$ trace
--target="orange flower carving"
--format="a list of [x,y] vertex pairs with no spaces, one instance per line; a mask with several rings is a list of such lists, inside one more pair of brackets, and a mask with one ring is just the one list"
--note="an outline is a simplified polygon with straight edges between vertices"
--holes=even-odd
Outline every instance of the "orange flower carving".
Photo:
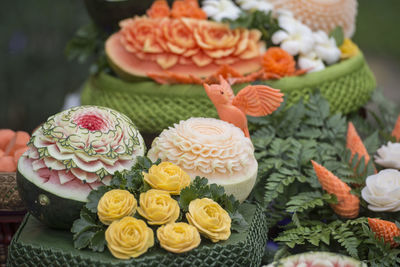
[[171,16],[174,18],[179,18],[183,17],[201,19],[206,19],[207,17],[206,13],[199,7],[198,2],[197,0],[175,0],[172,7]]
[[229,65],[234,63],[239,59],[247,59],[257,57],[259,54],[259,42],[261,35],[259,31],[240,29],[231,30],[228,25],[209,21],[200,21],[194,31],[194,36],[198,45],[203,52],[198,54],[193,58],[194,63],[199,66],[206,65],[210,62],[214,62],[220,65],[228,64]]
[[121,32],[122,35],[120,40],[122,44],[128,52],[134,53],[140,58],[145,58],[147,54],[151,54],[162,53],[163,49],[157,41],[157,37],[159,33],[157,20],[146,18],[148,17],[136,17],[132,19],[127,19],[120,22]]
[[147,15],[151,18],[158,18],[169,17],[170,15],[170,9],[166,0],[156,0],[152,5],[147,11]]
[[[214,72],[222,65],[226,64],[231,65],[236,63],[241,64],[243,60],[254,60],[253,69],[245,70],[247,73],[258,69],[261,43],[260,41],[261,33],[257,30],[237,29],[231,30],[228,25],[211,21],[188,18],[150,18],[145,16],[139,17],[137,17],[121,21],[120,41],[125,50],[141,60],[150,61],[155,63],[164,70],[169,70],[175,66],[187,65],[199,68],[211,66],[208,76]],[[189,4],[197,1],[186,1],[184,3]],[[243,69],[238,72],[244,72]]]
[[162,33],[160,42],[163,46],[165,51],[175,54],[184,56],[189,57],[197,53],[199,49],[193,36],[193,32],[189,23],[183,19],[172,19],[167,20],[163,20],[160,26]]
[[296,69],[295,68],[296,63],[292,55],[282,49],[278,47],[270,47],[267,51],[263,56],[262,64],[265,72],[272,73],[276,74],[282,77],[294,74]]

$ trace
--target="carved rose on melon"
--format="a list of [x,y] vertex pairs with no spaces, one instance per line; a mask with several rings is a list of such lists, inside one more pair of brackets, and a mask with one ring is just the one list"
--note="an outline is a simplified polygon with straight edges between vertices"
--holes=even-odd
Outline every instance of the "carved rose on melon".
[[91,190],[105,184],[109,184],[112,175],[117,171],[123,171],[131,168],[136,163],[136,156],[144,155],[144,144],[142,138],[128,117],[108,108],[92,106],[74,107],[50,117],[43,125],[34,132],[28,145],[29,149],[23,156],[23,162],[29,166],[37,174],[40,181],[33,181],[39,183],[41,188],[47,191],[55,192],[64,197],[80,201],[84,201]]
[[366,264],[355,259],[350,257],[335,253],[315,251],[313,252],[307,252],[305,253],[292,255],[285,258],[281,258],[278,262],[273,262],[265,267],[304,267],[308,266],[313,267],[332,267],[336,266],[345,267],[367,267]]
[[233,194],[239,201],[243,201],[247,198],[255,183],[258,165],[254,155],[254,148],[249,138],[246,138],[242,130],[234,125],[224,121],[211,118],[191,118],[185,121],[181,121],[168,129],[165,130],[153,141],[152,146],[148,153],[148,157],[154,161],[158,159],[172,163],[178,166],[194,180],[196,176],[206,177],[210,183],[215,183],[223,186],[227,194]]
[[228,64],[237,71],[242,74],[254,72],[261,67],[261,51],[264,46],[260,39],[262,34],[257,30],[239,29],[230,29],[228,24],[192,18],[178,18],[137,16],[120,22],[121,31],[110,36],[106,43],[106,52],[111,65],[118,74],[126,78],[126,74],[137,76],[145,76],[156,73],[162,73],[166,71],[183,74],[188,74],[200,77],[205,77],[211,75],[223,65]]
[[[210,21],[200,21],[194,31],[194,35],[198,45],[207,56],[213,61],[219,62],[222,64],[229,64],[241,59],[247,59],[259,56],[260,52],[258,44],[261,37],[261,33],[258,30],[236,29],[231,30],[228,25]],[[220,59],[225,59],[225,61],[219,60]]]
[[180,55],[185,57],[189,57],[195,54],[199,51],[191,29],[190,28],[190,22],[184,19],[163,19],[160,25],[160,30],[162,33],[159,37],[159,42],[164,48],[164,50],[172,54]]
[[260,56],[260,41],[261,33],[257,30],[238,29],[230,30],[229,25],[205,20],[199,20],[187,18],[172,19],[168,18],[164,18],[160,19],[143,16],[124,20],[120,22],[121,30],[121,42],[127,51],[134,53],[138,58],[156,61],[162,69],[167,69],[173,66],[179,62],[184,63],[191,63],[201,67],[212,63],[223,64],[229,64],[244,59],[254,58]]
[[121,41],[123,45],[127,51],[135,53],[139,57],[144,57],[145,53],[159,53],[163,52],[162,47],[158,44],[157,40],[157,36],[159,32],[157,28],[157,20],[147,18],[147,17],[139,18],[141,17],[136,17],[133,19],[127,19],[120,22],[121,30]]

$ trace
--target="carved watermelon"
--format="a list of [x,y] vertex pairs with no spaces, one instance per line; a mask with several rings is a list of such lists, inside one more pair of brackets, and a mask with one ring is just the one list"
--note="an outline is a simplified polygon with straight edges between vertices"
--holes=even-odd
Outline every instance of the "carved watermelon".
[[[141,77],[147,77],[147,73],[163,73],[164,71],[168,71],[185,75],[194,75],[200,77],[207,77],[218,71],[221,66],[214,63],[201,67],[194,65],[176,65],[165,70],[153,61],[141,60],[133,54],[128,52],[120,43],[120,33],[115,33],[106,41],[106,45],[105,47],[108,60],[113,70],[122,78],[129,81],[136,80]],[[245,60],[229,65],[240,73],[245,74],[253,72],[260,68],[260,57]]]
[[280,260],[272,263],[265,267],[367,267],[367,265],[353,258],[339,254],[332,253],[326,252],[308,252],[306,253],[298,254],[287,257]]
[[50,227],[68,229],[74,220],[79,217],[79,211],[87,200],[87,197],[91,190],[100,186],[109,184],[112,175],[117,171],[123,171],[131,168],[136,162],[136,156],[144,156],[145,148],[143,139],[129,118],[111,109],[93,106],[82,106],[67,110],[50,117],[43,125],[34,132],[28,145],[29,149],[21,157],[18,163],[17,183],[20,195],[28,209],[33,215]]
[[198,77],[204,77],[212,75],[223,65],[229,65],[241,74],[251,73],[261,68],[261,54],[265,46],[260,40],[261,34],[258,30],[238,29],[230,30],[229,25],[210,21],[187,18],[174,19],[170,18],[149,18],[145,16],[137,17],[124,20],[120,22],[121,30],[109,37],[105,44],[105,50],[111,66],[120,77],[130,80],[134,80],[138,77],[147,77],[149,73],[160,74],[166,71],[183,75],[192,75]]

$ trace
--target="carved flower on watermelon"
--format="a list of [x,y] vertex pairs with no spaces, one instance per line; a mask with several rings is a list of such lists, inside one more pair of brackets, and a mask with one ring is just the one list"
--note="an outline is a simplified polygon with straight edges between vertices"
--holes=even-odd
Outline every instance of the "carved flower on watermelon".
[[[261,33],[257,30],[250,30],[237,28],[232,30],[228,25],[209,21],[200,21],[194,29],[194,35],[198,45],[202,50],[202,51],[210,60],[207,64],[214,62],[219,65],[226,64],[233,64],[240,60],[246,60],[260,57],[260,50],[259,41],[261,37]],[[197,65],[203,65],[198,63],[197,63]]]
[[[28,145],[29,149],[20,159],[18,168],[19,172],[19,189],[22,197],[26,199],[28,207],[35,202],[40,202],[41,198],[37,200],[32,188],[36,186],[40,190],[39,197],[43,195],[49,198],[52,194],[60,198],[71,200],[82,203],[87,201],[87,197],[91,190],[110,183],[111,177],[117,171],[121,172],[131,168],[136,162],[136,157],[144,155],[145,149],[143,139],[129,118],[122,114],[108,108],[92,106],[74,107],[50,117],[43,125],[34,132]],[[54,204],[51,199],[48,204],[54,205],[61,204],[60,199]],[[35,216],[36,209],[32,212]]]
[[193,75],[197,77],[206,77],[216,72],[222,65],[227,64],[240,73],[245,74],[258,70],[261,66],[260,56],[264,45],[260,40],[261,34],[258,30],[238,29],[230,29],[228,24],[193,18],[150,18],[146,16],[137,16],[120,22],[121,30],[111,36],[106,42],[106,53],[113,69],[123,78],[132,78],[132,76],[147,76],[151,74],[165,73],[166,71],[183,75]]
[[293,255],[280,259],[279,261],[273,262],[265,267],[367,267],[367,264],[353,258],[343,255],[335,253],[318,251],[314,251],[298,254]]
[[221,120],[210,118],[191,118],[185,121],[181,121],[168,129],[163,131],[153,142],[152,147],[148,153],[148,157],[153,160],[157,160],[159,158],[163,161],[168,161],[180,167],[193,179],[197,176],[208,178],[209,182],[223,185],[227,194],[232,194],[240,201],[244,201],[247,197],[254,186],[257,173],[258,164],[254,156],[254,148],[249,138],[246,138],[242,130],[232,124]]

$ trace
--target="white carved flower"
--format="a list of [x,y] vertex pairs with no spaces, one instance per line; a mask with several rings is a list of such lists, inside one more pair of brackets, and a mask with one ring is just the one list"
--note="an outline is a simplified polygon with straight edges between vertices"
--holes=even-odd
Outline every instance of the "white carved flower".
[[330,65],[336,62],[340,59],[341,53],[340,49],[337,47],[335,39],[333,37],[329,37],[324,31],[320,30],[318,31],[313,33],[315,44],[314,50],[318,56],[320,58],[325,62]]
[[309,27],[308,27],[297,20],[289,13],[283,12],[278,18],[278,22],[282,30],[279,30],[272,35],[272,41],[275,45],[280,44],[280,47],[286,51],[290,54],[294,56],[300,53],[305,54],[309,53],[313,49],[314,43],[314,39],[313,34]]
[[393,169],[385,169],[376,174],[367,177],[366,182],[366,187],[364,187],[361,193],[363,199],[369,203],[368,208],[373,211],[379,212],[384,211],[393,212],[400,211],[400,171]]
[[166,129],[153,141],[151,149],[148,152],[148,157],[153,160],[160,159],[164,161],[170,162],[178,166],[190,176],[193,181],[196,176],[206,177],[210,183],[215,183],[224,186],[227,195],[232,194],[240,201],[244,201],[248,196],[254,185],[257,172],[258,164],[254,156],[254,148],[250,139],[245,137],[242,130],[234,125],[224,121],[212,118],[191,118],[185,121],[181,121],[168,129]]
[[377,154],[375,157],[375,162],[382,166],[389,168],[391,168],[400,169],[400,143],[394,143],[388,142],[388,144],[383,146],[377,150]]
[[309,72],[314,72],[322,70],[326,67],[325,66],[321,58],[319,58],[315,52],[311,52],[306,55],[301,54],[299,57],[298,62],[300,69],[306,69],[308,73]]
[[239,17],[241,12],[240,8],[235,5],[231,0],[206,0],[202,2],[202,7],[203,11],[207,14],[207,16],[213,19],[214,20],[219,22],[226,18],[227,19],[235,20]]
[[273,5],[266,0],[237,0],[236,2],[238,3],[243,10],[258,10],[267,13],[273,10]]

